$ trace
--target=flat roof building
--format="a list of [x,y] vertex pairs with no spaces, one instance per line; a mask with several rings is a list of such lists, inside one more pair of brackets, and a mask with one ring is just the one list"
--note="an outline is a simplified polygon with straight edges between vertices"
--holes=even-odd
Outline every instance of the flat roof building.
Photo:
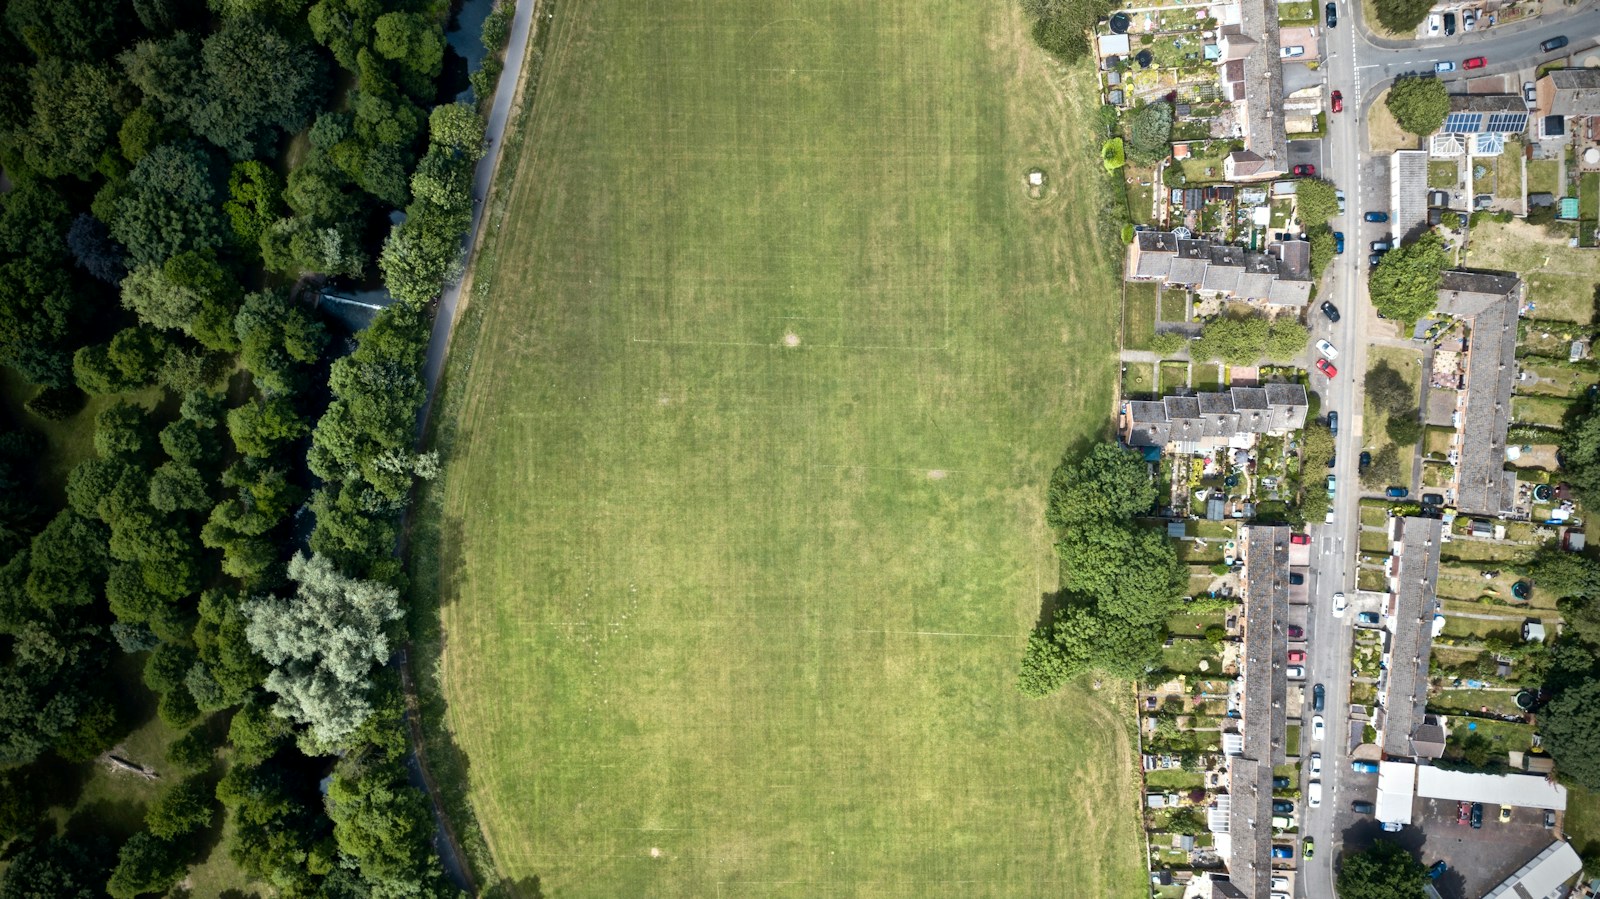
[[1390,168],[1390,189],[1391,233],[1398,237],[1406,235],[1415,229],[1426,225],[1428,213],[1427,192],[1428,162],[1428,152],[1424,150],[1398,150],[1393,153]]
[[1406,762],[1382,761],[1379,765],[1379,779],[1374,815],[1380,822],[1404,825],[1412,823],[1412,810],[1416,793],[1416,780],[1418,768],[1417,764]]
[[1553,843],[1503,882],[1484,895],[1484,899],[1558,899],[1566,894],[1565,885],[1582,871],[1583,865],[1579,856],[1568,842]]
[[1480,802],[1486,804],[1565,811],[1569,792],[1565,787],[1542,776],[1527,774],[1511,774],[1501,775],[1447,770],[1425,765],[1417,770],[1416,794],[1422,798],[1455,801]]
[[1436,758],[1443,754],[1442,740],[1434,740],[1434,733],[1418,734],[1425,724],[1430,650],[1433,622],[1439,608],[1436,592],[1442,535],[1441,520],[1432,518],[1408,517],[1390,519],[1393,530],[1389,581],[1388,624],[1391,634],[1383,702],[1384,708],[1382,746],[1385,755],[1395,758]]

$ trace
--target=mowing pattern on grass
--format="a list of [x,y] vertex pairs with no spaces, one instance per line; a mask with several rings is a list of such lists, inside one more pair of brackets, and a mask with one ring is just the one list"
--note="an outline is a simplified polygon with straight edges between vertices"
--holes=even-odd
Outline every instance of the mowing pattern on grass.
[[[1026,635],[1057,574],[1042,516],[1046,479],[1068,441],[1103,434],[1115,381],[1117,249],[1098,242],[1090,71],[1064,76],[1031,45],[1016,4],[794,2],[784,7],[716,0],[691,7],[655,0],[560,5],[506,220],[484,247],[498,265],[482,303],[477,353],[453,355],[448,383],[465,383],[438,515],[442,614],[447,644],[442,668],[453,734],[469,761],[474,801],[502,877],[561,896],[800,896],[1143,895],[1130,705],[1079,685],[1036,703],[1012,687]],[[1039,164],[1064,188],[1028,201],[1019,176]]]

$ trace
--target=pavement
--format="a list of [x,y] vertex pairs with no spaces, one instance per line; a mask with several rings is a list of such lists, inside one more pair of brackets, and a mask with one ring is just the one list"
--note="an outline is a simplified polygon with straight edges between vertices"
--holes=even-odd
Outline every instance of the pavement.
[[[1355,822],[1351,802],[1374,799],[1375,777],[1354,774],[1350,768],[1350,747],[1346,739],[1354,608],[1341,619],[1331,615],[1333,594],[1343,591],[1354,600],[1359,533],[1357,461],[1364,431],[1362,378],[1367,366],[1369,333],[1377,323],[1366,291],[1367,244],[1387,236],[1387,225],[1363,223],[1361,216],[1366,209],[1388,209],[1386,160],[1365,156],[1364,111],[1393,78],[1411,72],[1432,72],[1435,60],[1454,60],[1458,67],[1452,78],[1517,71],[1600,44],[1600,10],[1592,0],[1566,12],[1440,39],[1407,42],[1378,39],[1362,28],[1360,2],[1339,0],[1339,27],[1321,30],[1324,43],[1319,71],[1326,75],[1329,88],[1343,91],[1346,112],[1330,115],[1317,170],[1347,193],[1347,209],[1332,225],[1345,234],[1347,251],[1336,258],[1315,304],[1329,300],[1341,314],[1336,323],[1315,308],[1307,315],[1313,341],[1326,337],[1339,351],[1337,376],[1331,380],[1315,372],[1309,388],[1321,394],[1323,414],[1337,410],[1340,418],[1334,473],[1338,484],[1332,524],[1312,523],[1311,605],[1307,611],[1307,685],[1324,684],[1327,738],[1313,743],[1308,712],[1302,730],[1301,758],[1321,752],[1324,800],[1320,808],[1304,807],[1301,834],[1314,838],[1319,850],[1295,880],[1295,895],[1312,899],[1332,899],[1342,834]],[[1558,34],[1570,37],[1571,45],[1555,54],[1541,53],[1539,43]],[[1469,73],[1459,69],[1464,58],[1486,56],[1488,64]]]

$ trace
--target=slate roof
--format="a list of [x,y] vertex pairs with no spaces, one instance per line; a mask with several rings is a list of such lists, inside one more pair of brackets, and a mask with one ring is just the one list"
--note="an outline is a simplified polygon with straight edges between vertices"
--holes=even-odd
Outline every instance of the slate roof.
[[1272,766],[1285,763],[1287,674],[1283,661],[1287,652],[1286,620],[1288,613],[1289,547],[1290,527],[1256,525],[1245,528],[1241,535],[1243,566],[1240,586],[1244,601],[1243,688],[1239,712],[1244,744],[1243,753],[1229,760],[1231,806],[1229,876],[1247,896],[1264,896],[1270,893],[1272,829]]
[[1256,174],[1287,172],[1287,140],[1282,120],[1283,82],[1277,3],[1266,0],[1240,0],[1240,32],[1257,41],[1244,58],[1243,106],[1237,110],[1239,123],[1243,130],[1246,149],[1259,155],[1265,161]]
[[1431,646],[1433,619],[1439,608],[1436,593],[1442,533],[1441,520],[1412,516],[1398,520],[1396,540],[1400,545],[1392,581],[1390,630],[1391,634],[1384,703],[1385,714],[1383,744],[1384,754],[1396,758],[1413,757],[1412,738],[1424,720],[1428,686],[1429,651]]
[[1140,231],[1130,248],[1127,269],[1129,279],[1162,281],[1173,286],[1193,287],[1203,291],[1280,305],[1304,306],[1310,297],[1309,267],[1310,249],[1308,242],[1296,240],[1274,243],[1269,253],[1256,252],[1228,244],[1216,244],[1204,238],[1179,238],[1172,232]]
[[1555,115],[1600,115],[1600,69],[1586,68],[1554,69],[1547,74],[1554,89],[1549,113]]
[[1120,428],[1123,441],[1130,446],[1165,446],[1176,441],[1193,441],[1209,438],[1228,440],[1238,435],[1294,430],[1304,427],[1308,408],[1304,387],[1297,384],[1275,384],[1265,388],[1236,388],[1220,393],[1203,393],[1196,396],[1169,396],[1157,401],[1131,401],[1125,404]]
[[1505,447],[1511,412],[1511,397],[1516,375],[1515,351],[1522,284],[1516,275],[1451,270],[1442,273],[1438,294],[1438,310],[1466,319],[1470,328],[1459,419],[1461,446],[1457,463],[1457,507],[1465,513],[1493,516],[1509,510],[1515,506],[1515,480],[1505,472]]

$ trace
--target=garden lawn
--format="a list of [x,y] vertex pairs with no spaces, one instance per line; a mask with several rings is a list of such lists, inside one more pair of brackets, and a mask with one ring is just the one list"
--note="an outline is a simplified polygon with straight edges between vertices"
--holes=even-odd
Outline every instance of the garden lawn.
[[1123,285],[1124,294],[1123,327],[1123,346],[1128,349],[1148,349],[1154,333],[1158,301],[1158,285],[1151,282],[1128,282]]
[[1580,176],[1579,205],[1579,216],[1581,220],[1592,222],[1600,215],[1600,172],[1586,172]]
[[1145,398],[1155,395],[1155,363],[1130,362],[1125,364],[1125,371],[1122,376],[1122,390],[1124,398]]
[[[1027,700],[1013,687],[1026,638],[1059,574],[1043,518],[1047,481],[1064,448],[1105,437],[1112,412],[1121,249],[1100,219],[1092,70],[1064,71],[1033,46],[1019,4],[892,0],[875,3],[599,0],[559,4],[509,192],[490,197],[491,220],[435,417],[444,475],[421,499],[412,566],[423,609],[438,605],[446,644],[439,665],[451,734],[468,763],[470,795],[500,879],[523,897],[1145,896],[1130,691],[1078,681],[1048,700]],[[1051,194],[1031,201],[1022,178],[1036,164],[1050,174]]]
[[1526,162],[1528,177],[1528,190],[1530,194],[1539,193],[1549,193],[1559,198],[1563,194],[1558,190],[1559,162],[1552,159],[1532,160]]
[[1571,402],[1562,398],[1526,396],[1513,396],[1513,419],[1518,422],[1542,425],[1558,428],[1562,426],[1565,417],[1571,408]]
[[[1415,408],[1415,398],[1420,395],[1421,357],[1418,352],[1404,348],[1384,346],[1371,346],[1368,351],[1368,369],[1375,368],[1382,362],[1386,362],[1402,376],[1409,386]],[[1375,410],[1369,399],[1365,399],[1364,407],[1363,449],[1371,452],[1375,456],[1392,443],[1385,426],[1386,417]],[[1402,481],[1408,483],[1416,448],[1401,447],[1399,455],[1403,474]]]
[[1428,166],[1428,187],[1435,188],[1454,189],[1459,181],[1459,165],[1453,161],[1429,161]]
[[1483,218],[1473,230],[1468,245],[1468,265],[1473,268],[1513,271],[1520,273],[1528,284],[1528,300],[1536,306],[1533,317],[1586,324],[1592,321],[1595,313],[1595,286],[1600,283],[1600,267],[1595,266],[1591,250],[1567,247],[1566,239],[1549,235],[1544,228],[1517,221],[1502,223]]
[[1160,363],[1159,378],[1159,393],[1168,394],[1182,391],[1188,389],[1188,363],[1181,361],[1164,361]]

